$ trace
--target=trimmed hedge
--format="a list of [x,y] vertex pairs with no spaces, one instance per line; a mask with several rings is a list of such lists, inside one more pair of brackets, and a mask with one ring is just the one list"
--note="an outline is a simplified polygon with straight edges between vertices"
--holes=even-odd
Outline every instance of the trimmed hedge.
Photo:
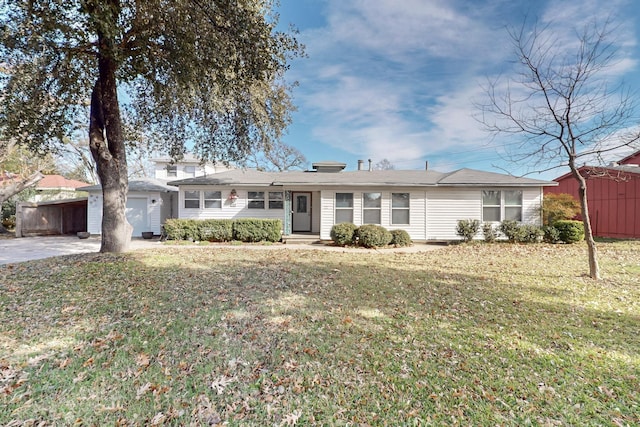
[[336,224],[331,228],[330,235],[332,241],[337,245],[343,246],[353,244],[356,236],[355,233],[358,228],[355,224],[348,222]]
[[572,244],[584,240],[585,235],[583,223],[581,221],[567,220],[556,221],[553,225],[558,231],[559,235],[559,240],[565,243]]
[[196,219],[168,219],[163,226],[168,239],[173,240],[186,240],[201,241],[224,242],[235,240],[239,240],[245,242],[255,242],[264,241],[277,242],[281,239],[282,222],[277,219],[239,219],[235,220],[223,219],[195,220]]
[[550,243],[554,244],[559,242],[560,240],[560,233],[556,227],[547,225],[548,226],[543,226],[542,230],[544,234],[543,239],[544,243]]
[[411,246],[412,242],[411,238],[407,231],[400,229],[390,230],[392,237],[390,244],[399,247]]
[[234,239],[246,242],[258,242],[263,241],[272,242],[276,242],[281,239],[282,221],[278,219],[238,219],[233,221],[233,231]]
[[386,246],[390,244],[392,240],[392,234],[388,230],[381,226],[372,224],[366,224],[361,226],[357,229],[358,243],[361,246],[368,248],[373,248]]

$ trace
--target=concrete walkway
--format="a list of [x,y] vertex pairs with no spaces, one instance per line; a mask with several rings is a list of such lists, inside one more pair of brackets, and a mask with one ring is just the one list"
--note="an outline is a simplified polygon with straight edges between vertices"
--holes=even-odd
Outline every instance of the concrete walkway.
[[[91,237],[87,239],[80,239],[75,236],[39,236],[37,237],[13,238],[0,238],[0,265],[15,263],[63,255],[98,252],[100,247],[100,237]],[[276,243],[271,245],[253,244],[232,245],[228,244],[212,244],[208,246],[196,246],[204,248],[222,248],[252,250],[271,250],[276,249],[299,250],[310,249],[345,252],[378,253],[413,253],[433,250],[445,247],[442,245],[417,243],[409,247],[401,248],[379,249],[349,248],[337,247],[325,244],[282,244]],[[175,249],[189,246],[177,246],[170,243],[161,243],[157,238],[150,240],[135,238],[131,241],[130,251],[152,248],[158,248]]]

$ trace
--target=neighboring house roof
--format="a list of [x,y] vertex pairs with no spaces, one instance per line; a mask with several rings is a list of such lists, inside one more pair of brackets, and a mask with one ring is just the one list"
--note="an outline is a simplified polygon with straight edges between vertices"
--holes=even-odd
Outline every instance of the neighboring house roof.
[[[629,174],[640,174],[640,166],[629,164],[623,165],[595,166],[583,166],[577,169],[584,176],[592,176],[596,177],[601,176],[603,177],[608,176],[615,178],[620,175]],[[573,177],[572,172],[567,173],[554,179],[554,181],[561,181]]]
[[640,164],[640,150],[639,150],[625,157],[618,161],[619,164],[636,164],[636,165]]
[[88,183],[72,179],[67,179],[60,175],[45,175],[43,179],[38,182],[36,188],[40,190],[51,189],[59,189],[76,190],[81,187],[89,185]]
[[415,170],[389,170],[373,171],[365,170],[333,173],[303,172],[292,171],[288,172],[264,172],[253,170],[234,170],[211,175],[172,181],[168,184],[179,186],[184,185],[223,185],[246,186],[362,186],[394,187],[457,186],[555,186],[555,182],[516,177],[502,174],[466,169],[461,169],[450,173],[443,173],[435,171]]
[[[159,180],[154,179],[150,178],[138,178],[140,179],[130,180],[129,183],[129,192],[174,192],[178,191],[178,188],[166,184]],[[78,190],[87,191],[102,191],[102,185],[93,185],[91,186],[82,187]]]

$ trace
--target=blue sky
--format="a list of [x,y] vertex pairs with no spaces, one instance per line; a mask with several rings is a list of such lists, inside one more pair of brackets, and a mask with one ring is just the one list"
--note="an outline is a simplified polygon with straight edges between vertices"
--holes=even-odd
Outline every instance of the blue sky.
[[[300,30],[299,39],[305,45],[308,58],[295,59],[286,79],[300,82],[293,95],[297,110],[284,142],[301,150],[309,162],[335,160],[347,163],[347,169],[356,169],[358,159],[372,159],[374,164],[385,158],[391,161],[397,169],[421,169],[428,160],[430,169],[446,172],[465,167],[500,172],[506,170],[518,176],[526,171],[526,166],[506,162],[502,153],[504,140],[492,140],[473,117],[479,113],[473,102],[486,100],[482,87],[487,79],[501,74],[504,79],[512,72],[513,50],[506,32],[506,27],[520,27],[524,19],[550,25],[562,38],[571,35],[575,27],[591,19],[612,14],[617,25],[616,36],[621,56],[615,78],[622,78],[635,90],[640,91],[640,50],[638,42],[640,23],[640,2],[633,0],[556,0],[552,1],[502,0],[282,0],[279,9],[281,26],[294,25]],[[528,175],[533,178],[551,179],[565,172],[561,169],[541,174]]]

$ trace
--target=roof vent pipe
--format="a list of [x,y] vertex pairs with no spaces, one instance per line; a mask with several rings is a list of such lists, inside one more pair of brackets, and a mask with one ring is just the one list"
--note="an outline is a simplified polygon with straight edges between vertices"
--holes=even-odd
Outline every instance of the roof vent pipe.
[[372,160],[370,159],[368,159],[369,167],[369,171],[370,171],[374,170],[372,168]]
[[428,161],[425,161],[425,171],[428,171]]
[[363,170],[364,160],[358,160],[358,166],[357,170],[359,171]]

